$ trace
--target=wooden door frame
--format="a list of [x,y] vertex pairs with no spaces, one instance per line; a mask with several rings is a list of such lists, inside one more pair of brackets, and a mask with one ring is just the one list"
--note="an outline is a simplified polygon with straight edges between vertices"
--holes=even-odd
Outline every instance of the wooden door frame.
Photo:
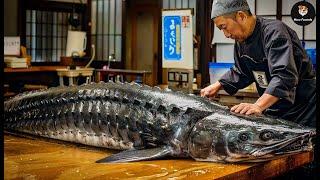
[[132,49],[131,54],[132,59],[131,68],[136,70],[137,66],[137,62],[136,51],[137,45],[136,47],[137,39],[137,35],[136,37],[137,31],[137,16],[138,12],[148,12],[153,14],[153,22],[154,20],[153,29],[153,48],[152,69],[152,85],[154,85],[158,83],[158,76],[157,78],[158,72],[158,59],[159,55],[158,48],[159,44],[158,39],[159,27],[158,29],[159,24],[160,14],[160,7],[153,5],[145,4],[147,5],[138,5],[133,7],[131,12],[132,18],[132,32],[131,36],[132,38],[131,45]]

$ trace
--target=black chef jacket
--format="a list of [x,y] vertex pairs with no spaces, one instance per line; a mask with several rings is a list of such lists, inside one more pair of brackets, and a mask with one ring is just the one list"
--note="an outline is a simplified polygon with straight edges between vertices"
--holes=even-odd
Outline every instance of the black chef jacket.
[[312,63],[301,44],[296,33],[281,21],[277,20],[264,19],[260,17],[257,17],[255,28],[252,34],[243,42],[235,42],[234,51],[235,66],[225,73],[219,81],[222,85],[225,91],[231,95],[235,94],[238,90],[246,87],[255,81],[258,92],[260,96],[265,93],[278,97],[279,101],[266,110],[264,113],[308,126],[315,127],[316,117],[315,111],[316,107],[316,86],[315,73],[312,67]]

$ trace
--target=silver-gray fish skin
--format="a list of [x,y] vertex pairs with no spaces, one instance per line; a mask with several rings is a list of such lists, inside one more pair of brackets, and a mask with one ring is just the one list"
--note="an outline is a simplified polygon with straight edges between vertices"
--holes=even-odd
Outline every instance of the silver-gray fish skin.
[[161,89],[136,84],[104,82],[78,86],[66,87],[57,87],[44,90],[20,94],[5,102],[5,129],[56,139],[112,149],[127,150],[98,162],[120,162],[135,161],[160,158],[165,156],[190,157],[200,161],[236,162],[243,161],[263,161],[293,153],[312,150],[311,138],[316,135],[314,130],[286,121],[263,116],[261,117],[240,116],[230,113],[228,108],[212,102],[205,98],[178,92],[159,90]]

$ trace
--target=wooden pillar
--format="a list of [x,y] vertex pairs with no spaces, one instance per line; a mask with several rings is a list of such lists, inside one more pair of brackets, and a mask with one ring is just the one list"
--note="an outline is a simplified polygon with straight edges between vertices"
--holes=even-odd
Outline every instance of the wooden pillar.
[[276,17],[278,20],[282,20],[282,0],[277,0],[276,3],[277,3],[276,10]]
[[212,0],[207,1],[199,0],[197,2],[197,26],[196,31],[200,36],[200,54],[199,71],[201,74],[201,88],[208,84],[210,81],[209,71],[208,64],[211,59],[211,47],[212,35],[212,31],[211,10]]

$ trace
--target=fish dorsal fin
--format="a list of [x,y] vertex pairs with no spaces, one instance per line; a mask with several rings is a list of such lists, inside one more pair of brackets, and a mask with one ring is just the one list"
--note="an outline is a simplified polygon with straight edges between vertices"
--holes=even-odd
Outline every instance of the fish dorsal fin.
[[123,151],[121,152],[96,161],[98,163],[110,163],[129,162],[137,161],[150,160],[157,159],[165,157],[170,155],[171,153],[172,155],[172,148],[171,148],[167,146],[161,146],[163,147],[152,148],[152,149],[130,150]]

